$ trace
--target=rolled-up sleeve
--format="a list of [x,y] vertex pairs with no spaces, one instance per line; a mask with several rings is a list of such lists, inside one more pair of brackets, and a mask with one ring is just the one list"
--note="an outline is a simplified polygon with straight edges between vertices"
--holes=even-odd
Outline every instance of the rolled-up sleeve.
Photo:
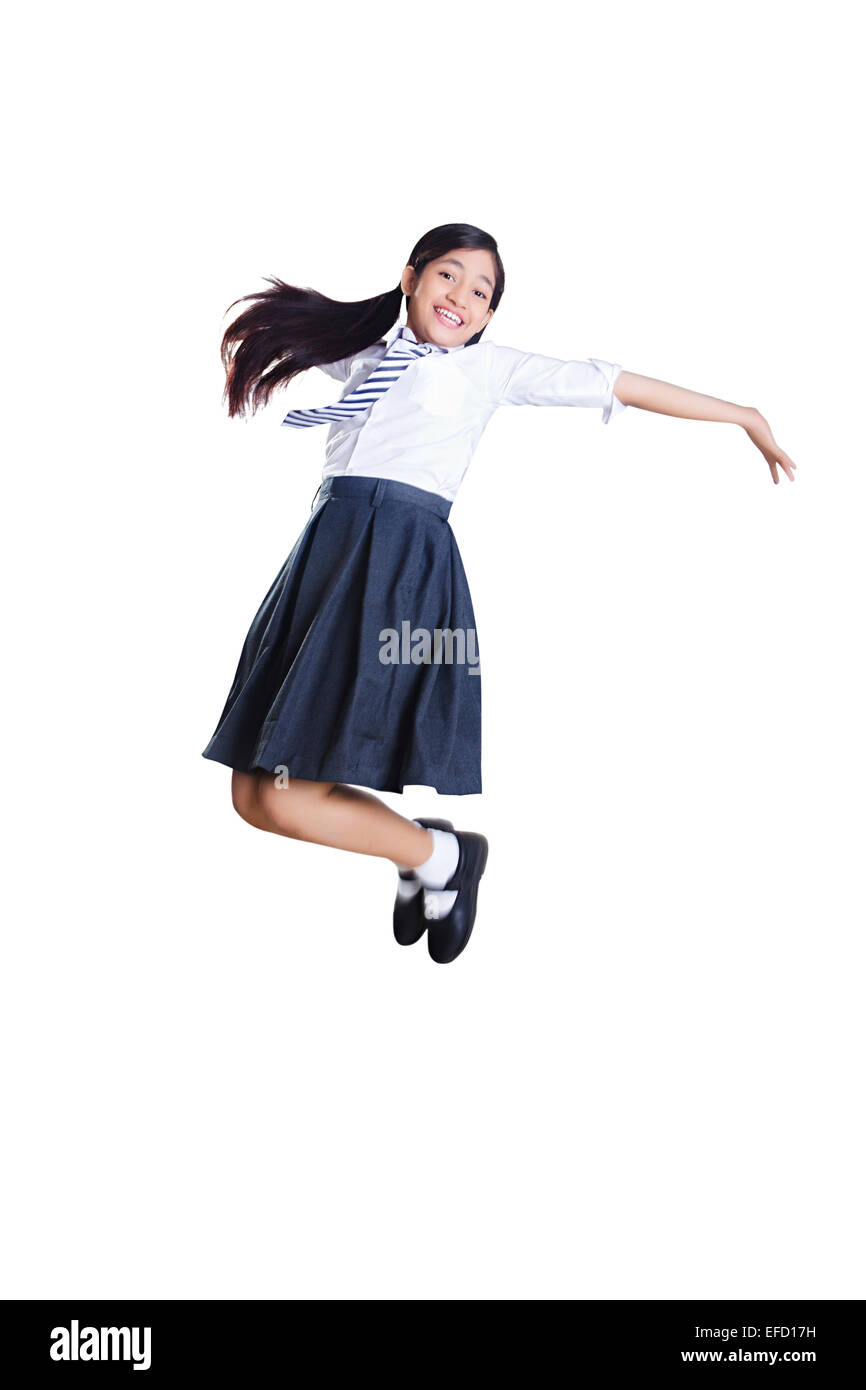
[[575,406],[602,409],[602,423],[606,424],[627,407],[614,395],[614,384],[623,366],[594,358],[586,360],[563,360],[491,344],[492,352],[488,374],[488,392],[495,405]]

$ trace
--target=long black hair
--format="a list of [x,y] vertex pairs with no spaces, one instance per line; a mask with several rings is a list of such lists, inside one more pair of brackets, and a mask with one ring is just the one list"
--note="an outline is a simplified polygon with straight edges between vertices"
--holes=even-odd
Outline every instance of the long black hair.
[[[266,405],[273,390],[308,368],[353,356],[385,336],[399,317],[403,292],[400,284],[383,294],[359,301],[340,302],[309,288],[298,288],[268,275],[272,288],[242,297],[231,304],[253,301],[226,329],[221,344],[221,360],[227,376],[223,400],[228,402],[229,418]],[[504,290],[505,274],[494,237],[469,224],[445,224],[430,230],[416,243],[407,261],[419,276],[427,264],[458,248],[490,250],[495,264],[495,287],[488,308],[495,311]],[[466,347],[480,341],[484,328],[467,341]]]

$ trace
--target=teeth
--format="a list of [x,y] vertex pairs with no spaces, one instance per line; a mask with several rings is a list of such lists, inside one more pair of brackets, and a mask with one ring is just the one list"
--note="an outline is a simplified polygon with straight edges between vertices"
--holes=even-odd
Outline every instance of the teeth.
[[436,311],[442,315],[459,324],[462,324],[462,320],[456,315],[438,306],[437,305]]

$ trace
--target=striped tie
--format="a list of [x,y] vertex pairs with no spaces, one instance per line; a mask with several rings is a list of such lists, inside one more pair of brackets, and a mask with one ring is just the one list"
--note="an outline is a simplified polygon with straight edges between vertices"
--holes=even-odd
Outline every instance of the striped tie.
[[333,405],[309,409],[290,410],[281,423],[294,428],[305,428],[321,424],[327,421],[340,421],[368,411],[387,391],[408,367],[414,358],[433,352],[434,345],[417,343],[397,336],[386,355],[366,380],[356,389]]

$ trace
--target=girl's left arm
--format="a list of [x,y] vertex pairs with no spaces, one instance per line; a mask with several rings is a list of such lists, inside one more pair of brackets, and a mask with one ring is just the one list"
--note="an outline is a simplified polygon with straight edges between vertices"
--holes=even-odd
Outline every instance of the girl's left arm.
[[779,482],[777,465],[781,466],[789,480],[794,481],[794,471],[797,466],[777,444],[767,421],[756,408],[743,406],[689,390],[663,381],[622,370],[617,375],[614,386],[614,394],[622,404],[681,418],[734,423],[742,427],[750,439],[766,458],[774,484]]

